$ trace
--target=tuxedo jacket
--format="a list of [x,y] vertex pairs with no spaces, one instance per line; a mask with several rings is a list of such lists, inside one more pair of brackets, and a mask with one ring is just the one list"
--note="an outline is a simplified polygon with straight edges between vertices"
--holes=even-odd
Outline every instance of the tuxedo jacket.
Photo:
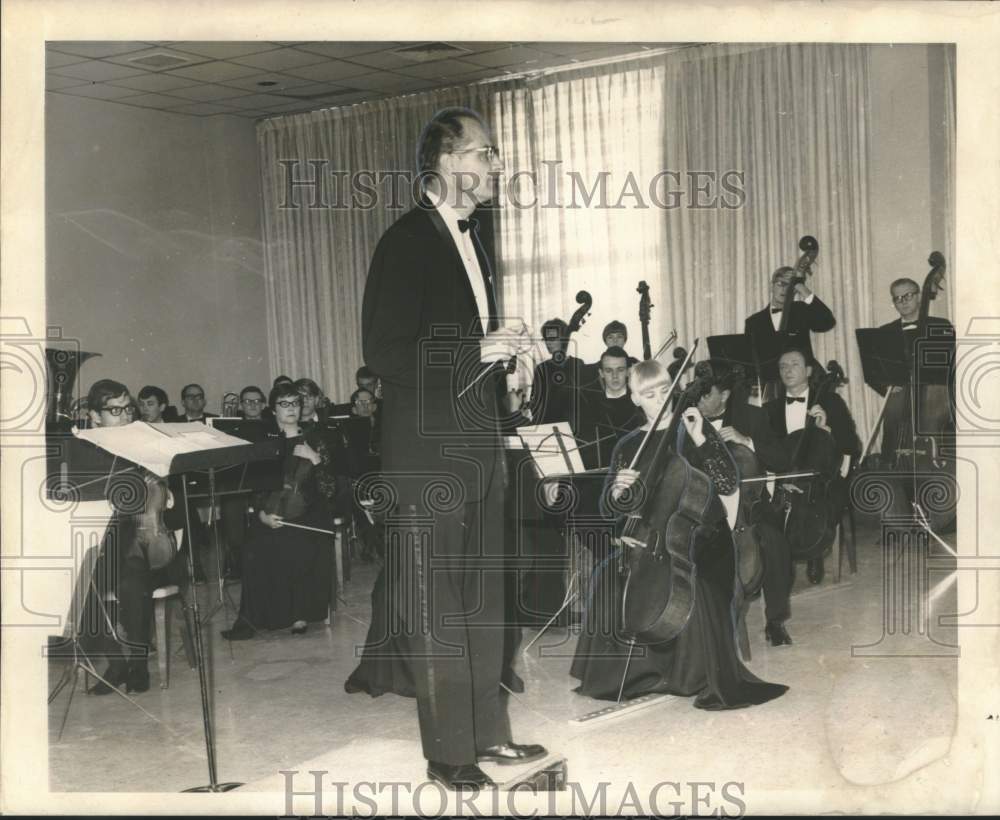
[[[490,491],[491,475],[502,452],[499,435],[499,382],[504,379],[503,369],[497,366],[459,399],[457,395],[483,372],[479,344],[483,334],[479,310],[461,255],[447,227],[437,210],[422,203],[391,225],[377,245],[367,278],[362,307],[363,354],[366,364],[379,374],[383,384],[381,442],[383,472],[394,477],[400,502],[421,504],[429,476],[446,476],[462,483],[466,501],[481,500]],[[490,303],[491,327],[497,326],[495,300],[485,254],[478,253]]]
[[192,423],[199,423],[208,424],[204,419],[218,417],[218,415],[213,413],[204,412],[202,417],[198,419],[189,420],[186,413],[178,415],[176,419],[176,423],[188,423],[189,421]]
[[[791,347],[803,348],[812,358],[810,332],[823,332],[831,330],[835,326],[836,321],[830,309],[816,296],[809,305],[801,301],[793,302],[790,308],[786,338],[782,340],[773,325],[769,305],[762,310],[746,318],[744,330],[761,360],[762,365],[779,356],[785,350]],[[767,373],[764,377],[769,378],[774,374]]]
[[[806,405],[808,409],[817,403],[825,410],[827,417],[827,425],[830,429],[841,453],[850,455],[855,463],[860,454],[861,446],[855,423],[846,404],[838,394],[828,391],[820,397],[818,403],[815,398],[816,391],[812,388],[808,391]],[[785,413],[786,402],[783,395],[763,405],[771,426],[781,439],[788,435]]]
[[731,398],[723,417],[723,426],[732,426],[739,432],[750,437],[754,445],[754,451],[761,468],[774,472],[784,472],[790,468],[790,454],[776,431],[772,426],[767,412],[763,409],[745,402],[734,402]]

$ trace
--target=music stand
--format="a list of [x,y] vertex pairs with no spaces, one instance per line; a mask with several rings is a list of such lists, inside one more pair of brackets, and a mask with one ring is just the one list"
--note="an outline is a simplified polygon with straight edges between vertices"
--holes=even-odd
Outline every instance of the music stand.
[[[284,440],[275,438],[256,443],[249,443],[199,423],[150,425],[142,422],[135,422],[119,428],[101,428],[78,432],[79,436],[116,455],[125,457],[161,477],[230,466],[254,461],[280,458],[284,451]],[[191,604],[196,658],[198,669],[205,743],[210,783],[184,790],[190,792],[224,792],[243,785],[237,782],[218,783],[214,735],[210,710],[208,683],[201,619],[197,596],[193,594]],[[183,480],[181,485],[187,531],[191,531],[187,481]],[[189,581],[194,579],[194,552],[190,548],[187,553]]]
[[777,359],[779,354],[774,354],[772,359],[760,354],[759,350],[753,346],[751,338],[745,334],[728,334],[707,337],[709,354],[712,359],[719,359],[732,364],[740,365],[744,370],[748,383],[758,382],[758,362],[763,367],[763,362],[769,362],[776,368]]
[[894,386],[905,386],[910,384],[910,368],[906,357],[901,334],[888,334],[880,328],[858,328],[855,332],[861,361],[864,380],[867,385],[881,394],[885,393],[888,388]]

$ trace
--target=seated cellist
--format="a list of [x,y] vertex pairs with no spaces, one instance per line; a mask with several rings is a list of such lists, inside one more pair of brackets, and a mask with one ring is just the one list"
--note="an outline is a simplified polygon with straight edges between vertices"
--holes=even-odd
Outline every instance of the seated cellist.
[[[697,569],[694,607],[686,626],[673,641],[640,647],[629,659],[629,646],[616,621],[624,588],[617,568],[627,547],[615,544],[595,571],[591,597],[570,674],[582,681],[576,692],[601,699],[629,698],[652,692],[696,696],[694,706],[707,709],[728,709],[763,703],[782,695],[788,687],[760,681],[745,668],[738,658],[730,612],[734,580],[733,540],[724,506],[713,488],[693,549]],[[681,421],[670,422],[670,413],[664,414],[634,470],[627,467],[668,396],[670,382],[666,368],[654,359],[635,364],[630,375],[631,396],[646,418],[645,424],[619,441],[614,451],[602,501],[602,514],[620,521],[643,493],[634,489],[657,479],[642,474],[650,465],[652,453],[662,436],[669,436],[668,460],[684,458],[692,467],[708,475],[719,492],[733,493],[737,483],[736,469],[717,434],[707,434],[699,407],[682,405]],[[682,423],[688,443],[682,456],[673,451],[678,425]]]

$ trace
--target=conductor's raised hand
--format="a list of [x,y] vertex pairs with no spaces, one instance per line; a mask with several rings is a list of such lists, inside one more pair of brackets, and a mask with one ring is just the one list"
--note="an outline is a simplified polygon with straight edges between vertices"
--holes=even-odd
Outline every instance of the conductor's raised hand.
[[273,529],[279,528],[283,526],[283,517],[276,514],[271,514],[261,510],[258,515],[262,523]]
[[502,326],[496,330],[486,333],[481,342],[481,360],[486,363],[510,359],[520,353],[527,352],[533,348],[533,343],[529,330],[523,322],[519,322]]

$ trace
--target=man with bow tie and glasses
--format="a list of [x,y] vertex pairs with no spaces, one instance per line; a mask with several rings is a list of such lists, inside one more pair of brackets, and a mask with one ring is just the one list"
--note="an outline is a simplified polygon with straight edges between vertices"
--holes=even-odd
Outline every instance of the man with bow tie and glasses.
[[[835,326],[836,321],[829,307],[803,282],[795,284],[795,300],[791,305],[784,338],[779,339],[779,329],[782,322],[787,290],[796,274],[792,267],[780,267],[771,276],[771,296],[769,306],[746,318],[744,331],[761,358],[761,365],[766,364],[766,359],[774,355],[771,351],[784,350],[793,346],[802,349],[811,359],[813,354],[810,336],[812,332],[827,332]],[[761,375],[766,379],[773,378],[773,369]],[[773,358],[771,358],[769,368],[773,368]]]
[[[508,360],[532,346],[525,326],[501,327],[489,260],[480,239],[474,209],[492,199],[494,184],[503,167],[484,120],[470,109],[452,108],[438,112],[424,128],[418,143],[417,162],[423,189],[419,205],[398,219],[381,237],[370,267],[362,308],[364,359],[382,380],[382,470],[395,493],[396,509],[403,521],[430,522],[429,540],[388,539],[386,565],[399,567],[399,577],[386,580],[393,597],[412,604],[399,608],[406,632],[399,639],[414,676],[422,743],[429,778],[453,789],[490,787],[494,784],[477,763],[520,764],[546,756],[540,745],[512,743],[501,683],[503,672],[504,600],[503,573],[491,568],[504,553],[505,456],[500,435],[500,397],[506,387],[505,368],[489,364]],[[431,489],[442,484],[455,488],[456,503],[448,505]]]

